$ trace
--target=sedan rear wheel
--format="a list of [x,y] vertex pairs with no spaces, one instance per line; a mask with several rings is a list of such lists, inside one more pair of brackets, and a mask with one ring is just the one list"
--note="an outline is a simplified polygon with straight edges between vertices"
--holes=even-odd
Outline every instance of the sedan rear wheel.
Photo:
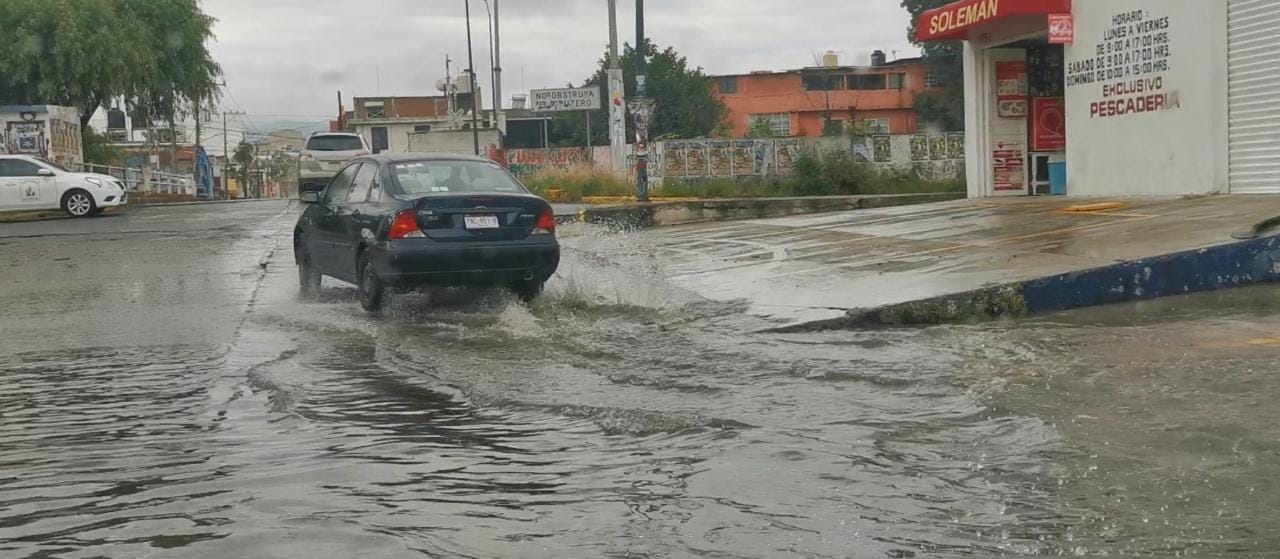
[[387,288],[378,277],[367,252],[362,252],[358,261],[358,269],[359,273],[357,290],[362,308],[367,311],[372,312],[378,311],[382,308],[386,296]]
[[73,217],[81,218],[93,216],[97,210],[96,205],[92,197],[89,193],[82,190],[72,190],[63,196],[62,207],[63,210]]

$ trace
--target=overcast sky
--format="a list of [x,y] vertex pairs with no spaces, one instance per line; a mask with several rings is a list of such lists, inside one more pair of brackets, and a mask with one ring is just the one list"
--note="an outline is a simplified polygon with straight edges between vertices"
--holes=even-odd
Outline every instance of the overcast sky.
[[[335,114],[339,89],[347,100],[354,96],[435,94],[435,82],[444,76],[446,53],[454,60],[453,75],[465,63],[467,52],[462,0],[204,0],[204,10],[217,19],[212,53],[223,67],[230,95],[222,101],[225,108],[248,111],[256,118],[295,115],[325,118]],[[884,49],[890,58],[917,55],[906,39],[907,15],[896,0],[649,0],[646,5],[647,34],[660,46],[671,46],[711,74],[807,67],[825,50],[836,50],[845,64],[866,64],[873,49]],[[501,2],[501,36],[504,98],[524,90],[579,82],[591,74],[608,41],[606,0],[506,0]],[[489,39],[484,1],[471,0],[476,69],[488,100]],[[634,42],[634,0],[619,0],[619,33],[621,42]]]

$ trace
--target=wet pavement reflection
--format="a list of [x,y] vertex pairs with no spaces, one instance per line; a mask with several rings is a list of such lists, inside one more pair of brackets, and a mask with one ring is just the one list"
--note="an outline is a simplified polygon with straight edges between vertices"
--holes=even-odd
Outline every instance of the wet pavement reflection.
[[763,334],[774,323],[747,313],[748,303],[706,301],[663,280],[662,247],[642,235],[570,230],[564,268],[545,298],[529,308],[498,292],[450,291],[400,296],[383,316],[366,316],[353,301],[350,288],[328,282],[321,301],[298,302],[291,254],[275,249],[229,342],[16,352],[0,360],[0,557],[920,557],[1060,555],[1224,556],[1280,549],[1280,443],[1275,436],[1280,292],[1272,287],[1080,312],[1023,323],[811,334]]

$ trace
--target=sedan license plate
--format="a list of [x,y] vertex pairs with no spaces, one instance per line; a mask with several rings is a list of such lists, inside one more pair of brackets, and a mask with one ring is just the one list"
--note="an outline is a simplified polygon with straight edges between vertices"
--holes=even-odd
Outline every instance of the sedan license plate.
[[464,222],[466,229],[471,230],[497,229],[500,225],[497,216],[491,215],[470,215],[464,217]]

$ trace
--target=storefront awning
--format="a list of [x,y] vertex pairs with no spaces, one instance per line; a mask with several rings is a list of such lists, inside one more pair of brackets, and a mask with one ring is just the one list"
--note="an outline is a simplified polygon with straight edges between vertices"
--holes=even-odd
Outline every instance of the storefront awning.
[[989,24],[1010,17],[1032,15],[1063,14],[1071,14],[1072,0],[961,0],[956,2],[922,13],[918,22],[917,41],[921,42],[947,40],[962,40],[967,38],[970,30],[978,26]]

